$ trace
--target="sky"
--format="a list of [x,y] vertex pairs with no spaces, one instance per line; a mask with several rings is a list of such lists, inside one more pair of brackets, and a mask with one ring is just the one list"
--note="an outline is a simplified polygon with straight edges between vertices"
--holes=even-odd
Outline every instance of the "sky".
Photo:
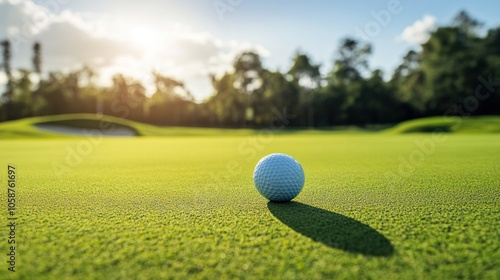
[[[13,47],[12,68],[31,68],[32,46],[35,41],[42,43],[43,71],[71,71],[88,64],[100,74],[97,83],[104,86],[109,85],[114,74],[119,73],[141,80],[151,93],[154,89],[150,72],[156,71],[182,80],[199,102],[214,94],[208,76],[212,73],[218,75],[231,70],[231,65],[236,55],[244,50],[252,50],[261,54],[264,66],[271,70],[287,71],[290,67],[293,56],[298,51],[308,54],[314,63],[321,64],[323,74],[330,70],[341,40],[349,36],[372,44],[373,53],[370,59],[370,68],[383,70],[386,77],[390,76],[409,49],[416,49],[429,38],[429,33],[438,27],[449,24],[457,13],[464,9],[472,16],[485,24],[483,31],[500,25],[500,2],[496,1],[376,0],[354,0],[348,1],[332,0],[316,1],[282,0],[119,0],[98,1],[94,0],[0,0],[0,40],[9,39]],[[0,73],[0,84],[5,82],[5,75]]]

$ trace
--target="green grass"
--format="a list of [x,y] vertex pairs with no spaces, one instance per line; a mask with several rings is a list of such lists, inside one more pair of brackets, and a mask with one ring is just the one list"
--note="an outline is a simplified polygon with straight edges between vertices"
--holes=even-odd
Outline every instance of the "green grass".
[[432,132],[436,131],[441,132],[474,133],[500,133],[500,116],[483,116],[481,117],[432,117],[419,119],[403,122],[391,128],[386,130],[386,132],[395,134],[406,133],[411,133]]
[[[0,177],[5,187],[7,163],[17,167],[18,229],[18,261],[16,274],[6,271],[7,227],[0,227],[1,260],[0,279],[235,279],[239,278],[296,279],[471,279],[498,279],[500,275],[500,134],[452,134],[429,149],[429,156],[423,156],[414,140],[430,142],[430,134],[368,134],[342,135],[330,133],[310,134],[298,132],[259,140],[257,135],[223,136],[110,138],[92,144],[83,138],[37,139],[8,139],[0,141],[0,152],[4,169]],[[269,204],[253,187],[252,171],[260,157],[273,152],[289,153],[302,164],[306,175],[306,186],[292,204]],[[3,204],[2,219],[6,221],[6,189],[0,193]],[[419,161],[409,167],[400,163],[414,158]],[[57,177],[54,164],[62,175]]]
[[0,139],[25,138],[74,138],[74,136],[44,131],[39,129],[34,125],[41,124],[63,125],[82,129],[90,132],[95,129],[99,130],[104,128],[111,129],[123,127],[129,128],[136,132],[137,136],[209,136],[232,135],[248,135],[257,133],[253,130],[247,129],[228,129],[206,128],[167,127],[160,127],[109,116],[103,116],[95,114],[71,114],[67,115],[63,115],[36,117],[0,123]]
[[[0,139],[27,138],[75,138],[71,135],[61,134],[40,130],[35,126],[40,124],[69,126],[91,132],[105,128],[130,128],[138,136],[220,136],[224,135],[231,136],[246,136],[259,134],[260,130],[244,129],[195,128],[177,127],[161,127],[132,121],[114,117],[94,114],[69,114],[65,115],[48,116],[28,118],[19,120],[0,123]],[[437,117],[418,119],[401,123],[393,127],[380,131],[386,134],[397,134],[412,133],[433,132],[437,129],[444,132],[475,133],[500,133],[500,116],[491,116],[489,117],[473,117],[467,118],[451,117],[447,118]],[[381,129],[363,129],[351,126],[343,126],[320,130],[298,130],[290,129],[274,132],[280,134],[335,134],[376,133]]]

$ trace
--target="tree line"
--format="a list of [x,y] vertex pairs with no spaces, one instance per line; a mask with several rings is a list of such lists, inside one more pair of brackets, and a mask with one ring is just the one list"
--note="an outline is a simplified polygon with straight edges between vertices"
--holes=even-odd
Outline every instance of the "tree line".
[[462,10],[449,25],[440,27],[430,34],[430,39],[417,50],[409,50],[388,81],[380,69],[371,69],[368,63],[372,50],[371,44],[352,38],[344,38],[340,43],[330,71],[323,75],[320,70],[322,65],[314,63],[306,53],[298,52],[294,55],[290,69],[286,71],[274,71],[263,67],[262,58],[254,51],[241,52],[234,60],[233,69],[220,76],[210,75],[214,94],[203,103],[197,103],[182,81],[157,72],[151,73],[155,87],[155,93],[148,97],[142,81],[119,74],[113,77],[111,86],[105,87],[96,85],[97,72],[88,67],[67,73],[54,72],[42,76],[42,46],[39,42],[33,45],[32,69],[19,69],[14,76],[10,65],[11,47],[8,40],[1,42],[3,63],[2,68],[7,79],[0,103],[0,120],[5,121],[34,116],[74,113],[100,113],[158,125],[221,127],[259,127],[268,126],[278,112],[285,110],[294,116],[288,125],[298,127],[326,127],[338,125],[357,125],[362,126],[394,123],[415,118],[439,115],[483,115],[500,114],[500,91],[495,91],[500,84],[500,26],[481,33],[482,24]]

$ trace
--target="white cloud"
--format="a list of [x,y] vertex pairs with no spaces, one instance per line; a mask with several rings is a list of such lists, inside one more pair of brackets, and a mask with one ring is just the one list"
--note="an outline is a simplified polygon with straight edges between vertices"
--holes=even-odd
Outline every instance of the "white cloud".
[[90,15],[80,14],[65,10],[63,6],[53,7],[44,7],[27,0],[0,0],[0,40],[7,37],[11,40],[13,47],[13,68],[31,68],[32,46],[35,41],[42,43],[42,67],[44,71],[67,71],[86,64],[94,68],[101,74],[99,81],[103,85],[109,84],[113,74],[120,73],[142,80],[148,89],[152,89],[151,71],[155,70],[184,81],[199,101],[212,94],[208,74],[211,73],[218,75],[231,70],[231,66],[236,55],[244,50],[253,50],[265,57],[270,55],[269,51],[260,45],[249,42],[231,41],[223,41],[210,33],[196,31],[185,25],[178,23],[164,24],[160,29],[140,23],[133,22],[129,19],[110,18],[106,15]]
[[140,57],[138,50],[124,42],[106,38],[94,36],[86,30],[76,25],[67,23],[69,21],[55,21],[35,36],[35,40],[41,41],[45,58],[53,65],[62,66],[72,66],[70,64],[80,64],[85,63],[95,67],[98,67],[111,64],[119,57],[125,55],[130,55]]
[[172,51],[169,55],[176,63],[181,64],[187,64],[192,62],[209,60],[212,57],[217,56],[220,50],[218,46],[215,43],[213,39],[202,41],[198,41],[188,38],[178,38],[172,45]]
[[430,33],[436,29],[437,21],[435,17],[430,15],[425,15],[421,20],[417,20],[410,26],[406,27],[400,37],[405,41],[415,44],[422,44],[426,42],[430,37]]
[[101,73],[103,79],[109,80],[113,74],[119,72],[136,78],[145,82],[145,86],[150,92],[154,89],[152,78],[150,74],[152,70],[171,76],[184,82],[186,86],[194,95],[199,102],[213,93],[209,76],[209,74],[221,75],[227,71],[232,71],[232,63],[237,54],[245,50],[254,50],[264,57],[271,53],[262,46],[245,42],[225,42],[209,34],[203,35],[203,41],[197,32],[190,33],[185,31],[184,33],[171,36],[170,41],[165,43],[153,53],[145,57],[140,58],[128,57],[122,57],[109,67],[105,68]]
[[[31,33],[35,29],[44,27],[46,24],[46,19],[51,16],[50,11],[41,6],[37,5],[30,1],[11,1],[13,0],[3,1],[0,0],[0,17],[2,20],[0,31],[0,37],[3,37],[7,35],[8,31],[16,30],[16,32],[21,32]],[[24,30],[20,30],[23,26]]]
[[87,64],[94,66],[109,64],[122,55],[138,55],[137,50],[115,39],[96,36],[92,26],[83,21],[78,15],[66,10],[59,6],[44,7],[27,0],[15,1],[9,0],[0,2],[0,39],[8,38],[12,45],[13,57],[12,66],[17,67],[30,68],[31,64],[32,46],[35,41],[41,42],[42,46],[43,66],[45,70],[57,70],[71,68],[76,65]]
[[176,23],[169,28],[166,28],[161,31],[165,38],[159,40],[159,47],[155,47],[154,51],[143,57],[139,58],[122,58],[111,67],[105,70],[108,76],[119,71],[125,74],[142,80],[149,84],[145,88],[153,89],[150,73],[154,70],[184,81],[186,86],[194,95],[197,100],[200,101],[208,97],[212,93],[211,83],[209,78],[209,74],[221,75],[227,71],[231,71],[234,58],[241,52],[247,50],[253,50],[265,57],[270,55],[269,51],[261,45],[255,44],[249,42],[227,41],[222,40],[207,32],[201,32],[193,31],[190,27]]
[[207,74],[209,73],[222,74],[222,72],[231,70],[231,66],[236,55],[244,51],[252,50],[264,57],[270,56],[270,52],[263,46],[249,42],[242,42],[234,40],[224,41],[207,32],[198,32],[194,31],[189,27],[176,23],[174,28],[173,39],[169,46],[170,50],[164,58],[174,63],[177,67],[182,66],[191,67],[195,66],[204,68],[197,74]]

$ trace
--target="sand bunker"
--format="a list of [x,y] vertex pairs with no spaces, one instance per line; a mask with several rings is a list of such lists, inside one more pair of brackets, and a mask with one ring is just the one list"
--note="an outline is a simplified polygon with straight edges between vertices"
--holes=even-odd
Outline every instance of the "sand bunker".
[[82,135],[80,136],[86,135],[100,133],[104,136],[119,137],[135,136],[138,134],[133,129],[125,127],[116,127],[102,130],[98,129],[91,129],[74,127],[62,125],[50,124],[35,124],[34,126],[39,129],[45,131],[55,133],[74,135]]

